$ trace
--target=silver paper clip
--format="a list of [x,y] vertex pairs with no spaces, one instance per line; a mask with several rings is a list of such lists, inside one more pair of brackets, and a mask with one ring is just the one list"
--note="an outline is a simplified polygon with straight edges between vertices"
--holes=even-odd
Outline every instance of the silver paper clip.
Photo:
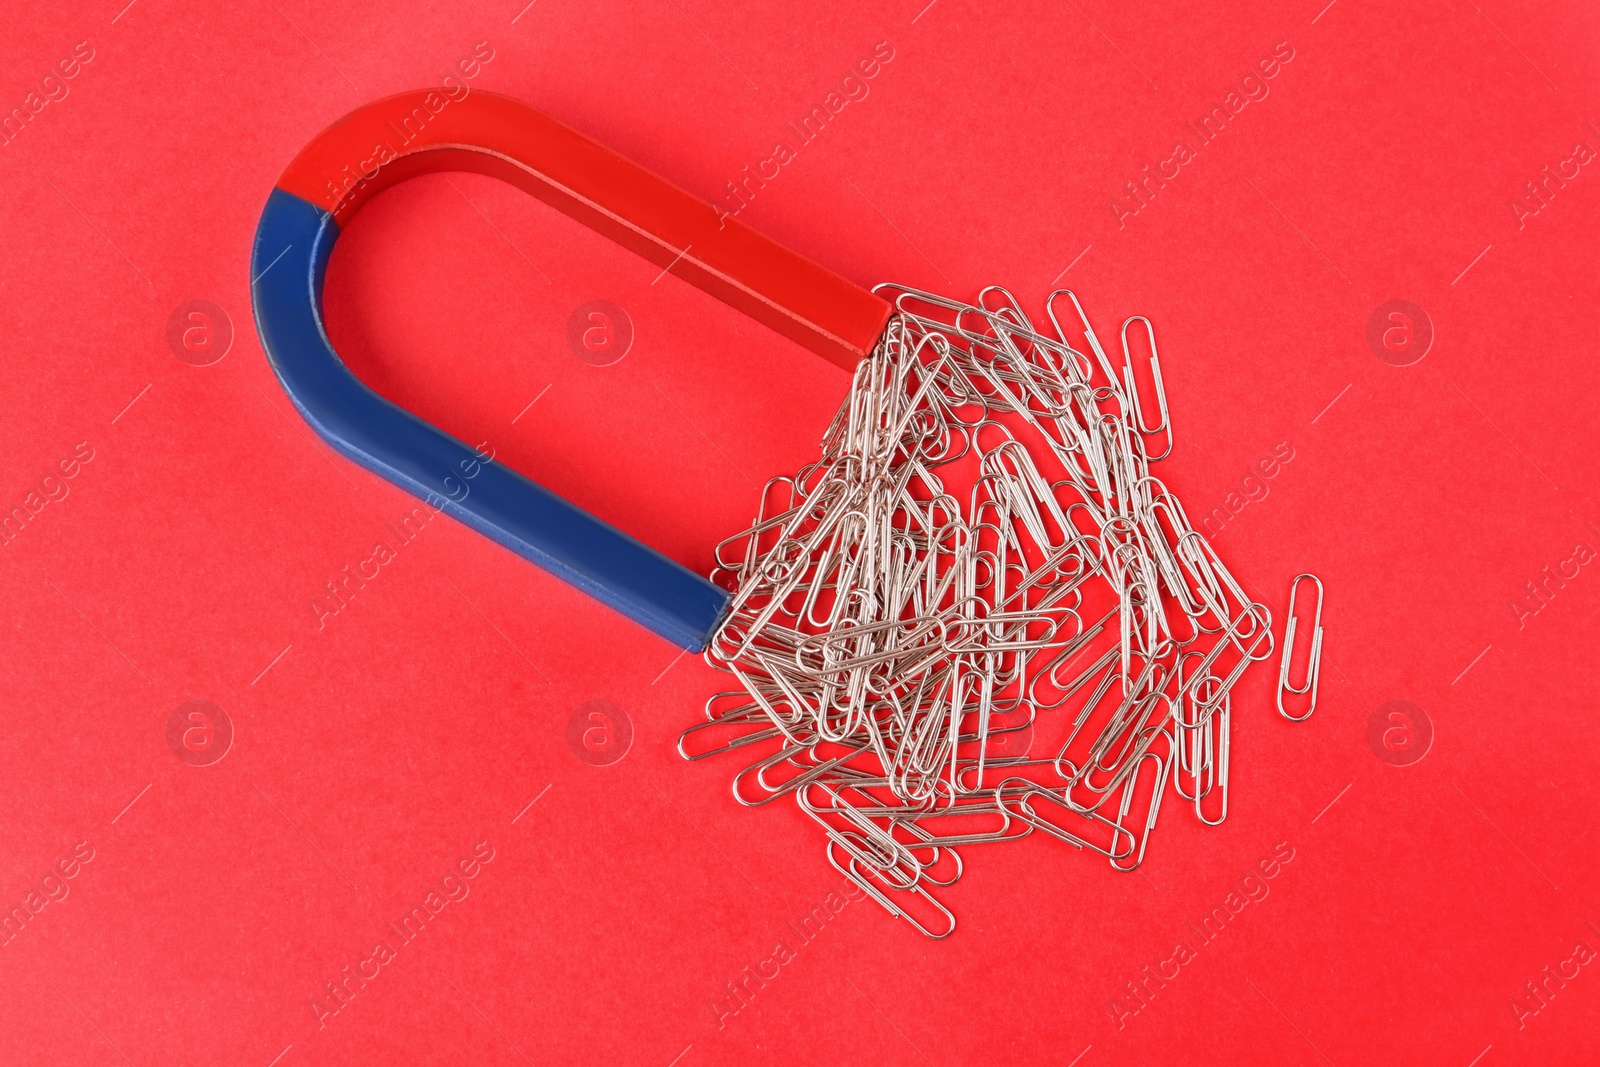
[[[1322,583],[1315,575],[1305,573],[1297,576],[1291,584],[1291,592],[1281,658],[1277,695],[1277,707],[1282,717],[1293,722],[1302,722],[1310,717],[1316,706],[1323,635],[1323,629],[1320,620],[1325,595]],[[1296,595],[1299,583],[1307,578],[1316,586],[1317,594],[1313,633],[1305,680],[1300,688],[1292,685],[1289,678],[1297,624],[1295,613]],[[1310,704],[1302,716],[1291,715],[1284,707],[1283,697],[1286,693],[1298,696],[1310,695]]]

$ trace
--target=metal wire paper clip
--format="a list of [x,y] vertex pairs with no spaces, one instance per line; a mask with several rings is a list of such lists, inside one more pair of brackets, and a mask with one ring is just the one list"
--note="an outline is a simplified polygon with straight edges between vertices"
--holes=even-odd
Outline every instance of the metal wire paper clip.
[[[1283,717],[1292,722],[1303,722],[1311,716],[1316,707],[1324,627],[1320,623],[1325,594],[1323,585],[1318,577],[1309,573],[1302,573],[1292,581],[1276,696],[1278,710]],[[1315,584],[1317,594],[1313,632],[1305,679],[1301,687],[1296,687],[1289,681],[1297,624],[1295,609],[1297,589],[1301,581],[1307,579]],[[1300,696],[1310,695],[1310,703],[1304,714],[1297,716],[1291,714],[1283,707],[1285,693]]]

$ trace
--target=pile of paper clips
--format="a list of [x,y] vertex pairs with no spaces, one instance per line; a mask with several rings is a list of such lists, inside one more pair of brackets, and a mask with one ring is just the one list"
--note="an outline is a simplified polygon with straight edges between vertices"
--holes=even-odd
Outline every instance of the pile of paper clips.
[[[761,753],[732,782],[739,803],[758,807],[788,794],[826,830],[828,861],[890,911],[936,939],[954,932],[956,918],[931,892],[959,878],[962,846],[1016,840],[1038,830],[1131,872],[1143,858],[1168,785],[1209,826],[1227,817],[1231,691],[1250,664],[1272,655],[1271,613],[1245,593],[1149,466],[1172,453],[1173,437],[1152,325],[1141,316],[1123,324],[1121,367],[1110,361],[1074,294],[1058,290],[1046,304],[1052,333],[1042,333],[1004,289],[985,289],[976,306],[886,285],[898,311],[876,353],[858,367],[850,395],[823,437],[821,458],[797,474],[768,482],[753,526],[718,546],[715,578],[735,591],[730,613],[705,653],[709,664],[733,672],[742,688],[714,696],[678,745],[688,760],[744,749]],[[1319,592],[1312,652],[1300,687],[1291,686],[1287,653],[1278,678],[1280,711],[1286,694],[1315,699],[1321,644],[1321,582]],[[1069,300],[1083,337],[1075,345],[1056,313]]]

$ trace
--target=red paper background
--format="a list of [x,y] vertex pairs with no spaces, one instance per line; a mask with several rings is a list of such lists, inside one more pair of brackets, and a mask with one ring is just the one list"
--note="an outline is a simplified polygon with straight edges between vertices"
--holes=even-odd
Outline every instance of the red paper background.
[[[1600,949],[1595,660],[1600,564],[1589,563],[1520,617],[1511,600],[1600,534],[1596,309],[1600,163],[1589,163],[1520,221],[1510,202],[1583,143],[1600,150],[1600,7],[1514,0],[1215,5],[802,3],[762,11],[704,0],[370,5],[345,11],[300,0],[111,3],[12,10],[0,46],[0,105],[10,110],[82,39],[94,56],[0,153],[1,507],[20,506],[82,441],[95,457],[0,550],[0,906],[18,908],[79,841],[94,857],[0,949],[0,1060],[7,1064],[708,1063],[1416,1063],[1454,1067],[1595,1062],[1600,961],[1526,999],[1582,942]],[[837,885],[814,826],[786,802],[748,811],[729,796],[737,757],[686,764],[672,748],[724,677],[448,519],[436,519],[320,630],[311,603],[414,505],[403,493],[332,454],[298,418],[268,370],[251,326],[248,261],[256,217],[279,171],[306,140],[361,101],[440,79],[481,40],[495,52],[471,84],[525,99],[709,199],[885,40],[895,56],[741,216],[860,284],[891,279],[965,297],[999,282],[1036,308],[1054,283],[1075,287],[1105,337],[1131,313],[1155,320],[1178,444],[1161,473],[1196,517],[1219,505],[1280,441],[1295,455],[1214,538],[1221,555],[1281,615],[1292,575],[1314,570],[1328,585],[1322,704],[1306,725],[1279,720],[1266,664],[1236,691],[1232,817],[1210,830],[1174,806],[1135,876],[1045,839],[966,851],[953,939],[930,943],[868,902],[849,905],[734,1014],[710,1006]],[[757,485],[808,460],[848,376],[509,188],[470,175],[415,180],[372,203],[338,245],[327,290],[331,333],[352,366],[379,390],[695,568],[753,513]],[[480,841],[495,852],[459,900],[320,1026],[311,1003]],[[1141,210],[1119,220],[1110,204],[1282,41],[1294,59]],[[593,368],[566,349],[567,316],[596,297],[626,308],[637,338],[621,363]],[[237,733],[223,761],[191,767],[167,747],[168,717],[191,698],[216,702]],[[1367,318],[1391,298],[1421,305],[1436,335],[1420,363],[1392,367],[1367,346]],[[627,756],[606,768],[580,762],[566,741],[569,716],[593,699],[621,707],[635,734]],[[174,357],[167,318],[194,298],[221,305],[235,333],[225,359],[201,368]],[[1420,763],[1393,767],[1368,743],[1368,718],[1391,699],[1423,708],[1435,737]],[[1203,948],[1190,930],[1282,841],[1295,857]],[[1132,1014],[1110,1005],[1184,939],[1197,955]]]

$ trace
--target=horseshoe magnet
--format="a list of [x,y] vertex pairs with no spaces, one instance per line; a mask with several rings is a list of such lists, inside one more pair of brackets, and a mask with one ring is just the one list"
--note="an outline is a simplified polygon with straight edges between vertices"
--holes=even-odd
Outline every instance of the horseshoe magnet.
[[489,174],[513,184],[846,369],[872,351],[892,310],[885,301],[810,261],[525,103],[488,92],[416,90],[367,104],[335,123],[298,154],[273,188],[258,225],[252,258],[252,295],[257,329],[274,373],[302,416],[337,451],[691,652],[705,647],[730,599],[722,588],[378,395],[352,374],[331,346],[322,318],[322,287],[327,264],[342,225],[375,193],[406,178],[442,170]]

